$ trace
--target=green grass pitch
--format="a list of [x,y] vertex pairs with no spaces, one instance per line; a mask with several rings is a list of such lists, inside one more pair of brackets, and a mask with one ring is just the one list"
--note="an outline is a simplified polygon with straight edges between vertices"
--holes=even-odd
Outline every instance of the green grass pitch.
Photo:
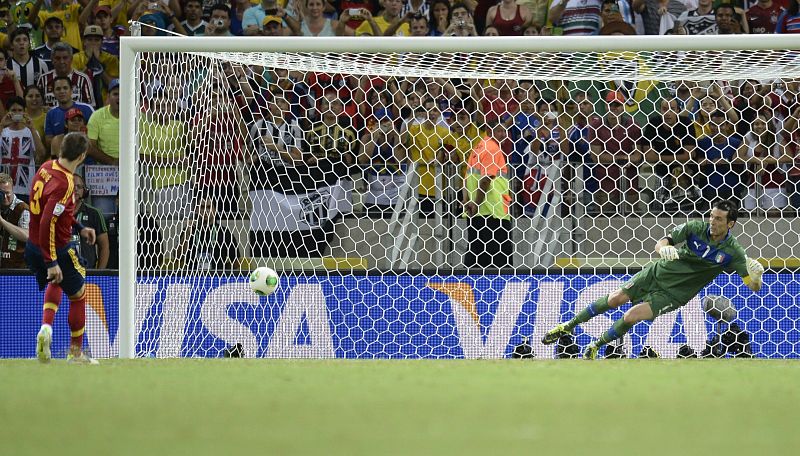
[[215,455],[238,454],[279,455],[419,455],[423,454],[534,455],[545,454],[584,455],[788,455],[800,452],[800,361],[716,360],[495,361],[433,360],[398,361],[298,360],[163,360],[106,360],[99,366],[72,366],[59,359],[46,366],[31,360],[0,360],[0,455]]

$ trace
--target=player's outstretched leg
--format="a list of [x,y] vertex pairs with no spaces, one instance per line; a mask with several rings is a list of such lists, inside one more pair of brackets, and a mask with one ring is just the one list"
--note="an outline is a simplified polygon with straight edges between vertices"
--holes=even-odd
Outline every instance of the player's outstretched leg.
[[605,295],[576,314],[574,318],[565,323],[559,324],[547,332],[542,339],[543,344],[548,345],[556,342],[563,335],[571,334],[575,327],[580,324],[585,323],[595,316],[600,314],[611,308],[609,304],[609,295]]
[[70,350],[67,357],[68,363],[89,364],[98,364],[98,361],[87,355],[82,349],[83,337],[85,330],[85,305],[86,297],[84,289],[81,289],[78,294],[70,297],[70,307],[68,319],[71,332],[71,339]]
[[601,335],[599,339],[588,346],[584,354],[584,359],[596,359],[599,353],[599,349],[603,346],[614,340],[621,338],[638,322],[644,320],[653,318],[653,313],[650,305],[647,301],[636,305],[629,309],[621,319],[616,320],[608,330]]

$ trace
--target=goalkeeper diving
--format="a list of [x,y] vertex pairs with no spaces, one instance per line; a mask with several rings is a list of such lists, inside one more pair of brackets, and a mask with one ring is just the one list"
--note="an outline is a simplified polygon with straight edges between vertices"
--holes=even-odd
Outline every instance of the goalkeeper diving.
[[759,262],[746,256],[745,251],[730,231],[735,224],[738,216],[736,204],[723,199],[713,205],[708,222],[690,221],[675,228],[672,233],[656,243],[655,251],[661,258],[645,267],[617,290],[599,299],[581,311],[569,321],[558,325],[546,333],[542,340],[543,344],[551,344],[557,341],[561,336],[571,334],[575,327],[608,310],[616,308],[630,301],[634,305],[604,333],[587,347],[583,358],[596,359],[600,348],[612,341],[620,338],[641,320],[651,320],[685,305],[701,290],[723,272],[736,272],[753,292],[759,291],[762,285],[763,268]]

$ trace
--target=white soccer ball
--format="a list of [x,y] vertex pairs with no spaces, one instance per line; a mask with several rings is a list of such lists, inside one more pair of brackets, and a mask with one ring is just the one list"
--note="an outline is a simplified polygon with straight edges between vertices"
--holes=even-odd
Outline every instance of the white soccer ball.
[[266,267],[257,267],[250,275],[249,283],[253,292],[260,296],[267,296],[273,293],[278,286],[279,282],[279,276],[273,269]]

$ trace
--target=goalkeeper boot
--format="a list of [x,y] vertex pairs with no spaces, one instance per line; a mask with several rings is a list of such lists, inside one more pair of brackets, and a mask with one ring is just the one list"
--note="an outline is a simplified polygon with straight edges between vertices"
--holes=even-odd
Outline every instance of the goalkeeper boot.
[[37,335],[36,351],[36,355],[39,361],[43,363],[48,363],[51,358],[52,327],[48,325],[42,325]]
[[80,349],[70,349],[70,350],[67,356],[67,363],[72,364],[81,364],[96,365],[100,363],[97,360],[91,357],[84,351]]
[[601,348],[594,343],[591,343],[587,348],[585,352],[584,353],[583,358],[589,360],[594,360],[598,358],[599,350]]
[[571,334],[571,331],[566,329],[566,325],[562,323],[562,324],[557,325],[545,334],[541,341],[543,344],[547,345],[555,343],[562,336]]

